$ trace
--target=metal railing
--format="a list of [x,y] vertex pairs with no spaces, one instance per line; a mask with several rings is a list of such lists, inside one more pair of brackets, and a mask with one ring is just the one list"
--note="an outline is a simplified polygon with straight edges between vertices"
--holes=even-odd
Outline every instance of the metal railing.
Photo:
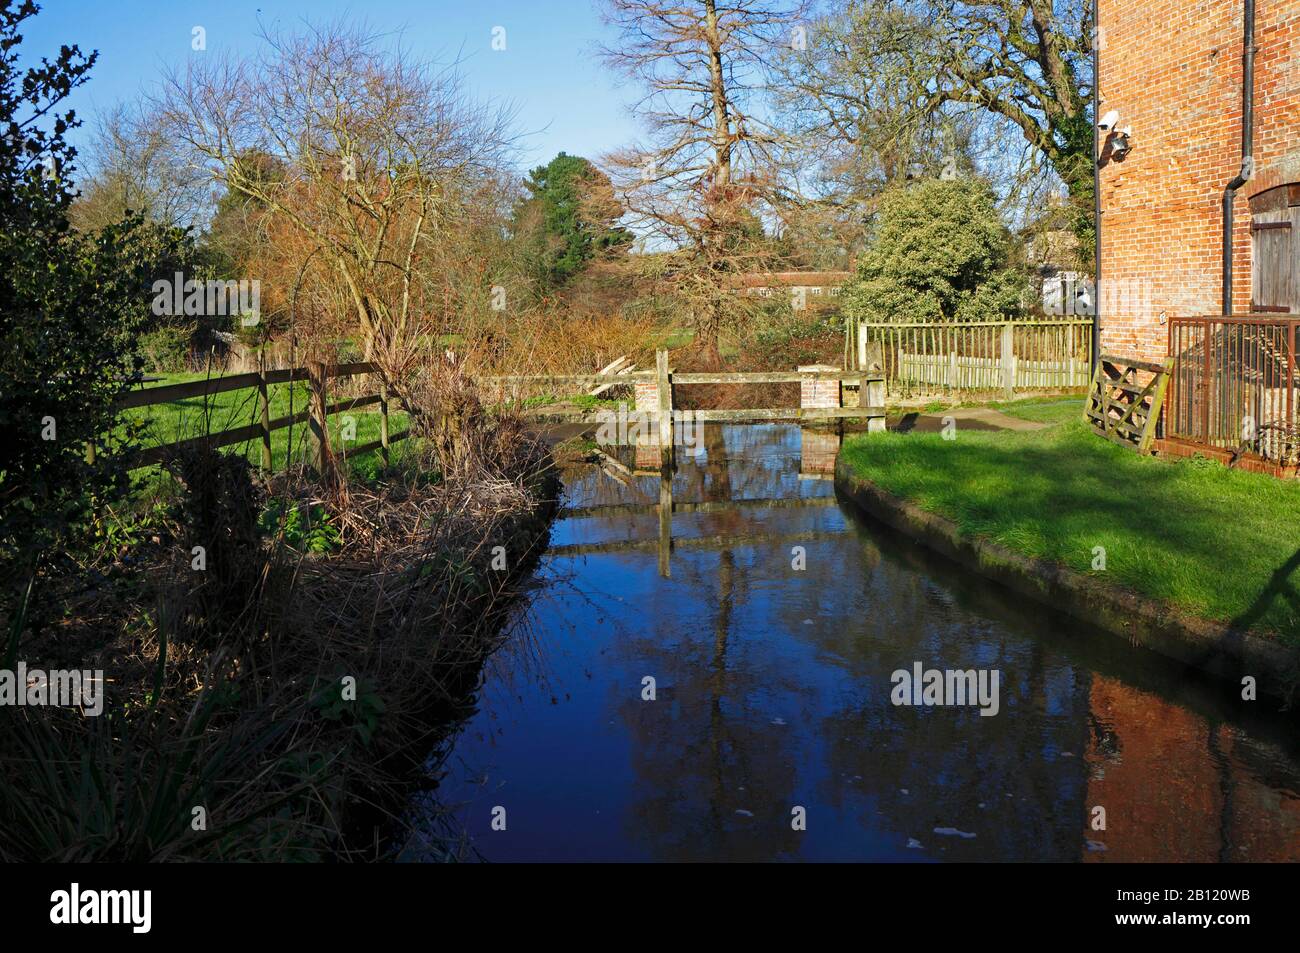
[[845,345],[854,368],[861,367],[868,344],[881,344],[887,391],[890,397],[911,398],[967,392],[1000,392],[1007,397],[1018,391],[1082,390],[1088,386],[1092,373],[1092,322],[1090,317],[979,322],[932,321],[849,324]]
[[1279,466],[1294,466],[1297,461],[1297,389],[1299,382],[1296,355],[1298,318],[1254,316],[1176,317],[1169,321],[1169,353],[1176,363],[1167,398],[1164,437],[1238,455],[1248,452]]

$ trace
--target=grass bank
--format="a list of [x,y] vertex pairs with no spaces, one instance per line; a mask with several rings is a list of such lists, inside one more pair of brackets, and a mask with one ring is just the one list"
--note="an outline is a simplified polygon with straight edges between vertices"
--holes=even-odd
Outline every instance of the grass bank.
[[[1300,518],[1300,485],[1233,470],[1206,460],[1169,461],[1142,457],[1099,438],[1076,419],[1031,433],[959,431],[954,440],[923,433],[874,435],[846,440],[841,460],[854,473],[891,494],[952,522],[964,538],[988,540],[1025,557],[1046,560],[1198,617],[1280,640],[1288,646],[1300,645],[1300,603],[1291,590],[1300,587],[1300,540],[1294,530]],[[1044,408],[1039,416],[1050,419],[1053,410]]]

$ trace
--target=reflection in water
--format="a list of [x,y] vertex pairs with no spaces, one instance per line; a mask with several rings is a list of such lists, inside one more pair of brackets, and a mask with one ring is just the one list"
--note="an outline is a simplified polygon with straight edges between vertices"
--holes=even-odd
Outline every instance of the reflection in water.
[[[794,426],[705,426],[699,455],[678,454],[674,474],[639,468],[635,447],[623,448],[605,465],[566,472],[566,504],[520,630],[490,662],[477,707],[461,729],[437,792],[487,859],[1300,860],[1300,751],[1293,722],[1243,714],[1229,689],[1013,596],[838,506],[826,473],[839,438]],[[997,668],[1001,674],[1000,713],[982,718],[976,707],[894,707],[889,674],[918,662],[934,668]],[[506,830],[492,830],[492,810],[506,808]],[[1090,828],[1096,807],[1105,808],[1106,831]],[[807,830],[791,826],[795,807],[806,809]],[[642,700],[646,677],[655,679],[655,701]]]

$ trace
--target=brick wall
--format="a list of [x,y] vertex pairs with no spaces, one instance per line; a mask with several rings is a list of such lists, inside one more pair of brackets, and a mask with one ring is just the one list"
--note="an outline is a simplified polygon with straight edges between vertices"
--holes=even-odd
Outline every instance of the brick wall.
[[[800,381],[801,392],[800,407],[805,408],[837,408],[841,406],[841,384],[840,380],[816,379],[804,379]],[[801,372],[810,371],[836,371],[840,369],[832,365],[815,364],[798,366],[797,370]]]
[[653,381],[634,381],[634,408],[638,411],[658,411],[658,384]]
[[[1168,316],[1221,313],[1221,197],[1224,186],[1240,169],[1243,14],[1242,0],[1099,0],[1101,112],[1120,111],[1120,126],[1132,126],[1132,152],[1122,161],[1110,161],[1101,169],[1102,349],[1150,359],[1166,354]],[[1300,0],[1258,0],[1256,13],[1255,158],[1262,182],[1300,155]],[[1235,227],[1234,310],[1244,314],[1250,305],[1249,186],[1237,194]]]

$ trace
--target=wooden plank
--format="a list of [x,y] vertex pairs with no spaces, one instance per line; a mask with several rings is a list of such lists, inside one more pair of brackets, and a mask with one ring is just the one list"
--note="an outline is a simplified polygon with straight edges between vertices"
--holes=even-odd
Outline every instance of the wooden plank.
[[384,466],[388,467],[390,463],[389,456],[390,437],[389,430],[389,413],[388,398],[389,394],[387,381],[381,377],[380,394],[380,436],[379,440]]
[[885,407],[838,407],[834,408],[780,408],[758,409],[711,409],[690,411],[694,419],[705,422],[797,421],[885,417]]
[[1101,381],[1103,374],[1102,366],[1099,362],[1095,369],[1089,388],[1087,401],[1085,402],[1084,421],[1088,421],[1089,410],[1097,404],[1097,398],[1100,392]]
[[331,476],[332,462],[327,420],[327,379],[326,366],[321,362],[315,362],[309,366],[311,378],[310,410],[309,424],[314,444],[314,465],[317,471],[329,481]]
[[1168,363],[1155,363],[1103,354],[1099,360],[1115,365],[1123,365],[1129,368],[1137,368],[1155,373],[1168,372],[1169,368]]
[[207,446],[212,449],[216,449],[233,444],[255,439],[263,432],[260,422],[208,435],[204,435],[146,449],[138,452],[129,464],[131,470],[164,462],[178,452]]
[[[742,384],[797,383],[806,380],[859,381],[885,381],[884,373],[868,374],[853,370],[834,370],[830,371],[726,372],[694,372],[686,373],[674,372],[672,376],[676,384]],[[622,374],[555,375],[518,375],[481,377],[481,381],[509,383],[575,383],[602,382],[613,384],[656,380],[656,371],[634,371]]]
[[326,416],[330,416],[350,410],[380,404],[384,398],[379,394],[371,394],[337,402],[328,406],[325,410]]
[[117,411],[166,403],[194,397],[203,397],[256,386],[261,383],[261,375],[254,373],[244,373],[161,386],[133,391],[121,398],[115,405]]
[[278,384],[296,381],[310,381],[310,373],[306,367],[295,368],[266,371],[263,376],[268,384]]
[[481,381],[500,383],[570,383],[582,385],[604,383],[616,384],[637,381],[655,381],[656,371],[634,371],[623,374],[589,374],[555,375],[548,374],[485,376],[477,379]]
[[[365,443],[351,448],[347,450],[347,455],[352,455],[379,450],[386,450],[387,448],[382,439]],[[395,435],[391,435],[387,441],[387,445],[406,439],[411,435],[409,430]]]
[[[625,356],[620,357],[599,370],[598,373],[603,375],[608,374],[616,376],[622,376],[635,370],[635,365],[629,363],[629,358]],[[598,396],[616,385],[609,383],[596,386],[588,392],[590,396]]]
[[799,383],[805,380],[821,380],[838,381],[846,383],[864,380],[871,382],[884,380],[883,373],[865,373],[861,371],[841,370],[827,371],[788,372],[758,372],[674,373],[673,378],[677,384],[744,384]]
[[[869,407],[732,409],[719,409],[676,411],[680,415],[689,414],[696,421],[735,423],[785,421],[789,422],[840,419],[861,419],[882,418],[887,414],[884,406]],[[608,422],[616,411],[611,410],[597,411],[543,411],[528,415],[527,420],[548,423],[576,423],[599,424]],[[657,424],[660,414],[656,411],[640,411],[628,410],[627,420],[644,420],[649,425]]]
[[347,377],[376,372],[379,368],[372,362],[357,362],[326,366],[326,378]]
[[673,457],[673,397],[672,390],[673,384],[669,368],[669,352],[665,349],[661,349],[656,352],[656,374],[659,417],[658,424],[661,465],[667,467],[671,465]]
[[[886,402],[886,386],[883,375],[883,348],[880,342],[874,341],[863,349],[865,358],[863,365],[863,370],[870,372],[873,376],[860,379],[859,388],[859,411],[869,413],[872,407],[883,407]],[[886,422],[883,414],[868,415],[868,432],[885,432]]]
[[[932,321],[920,322],[864,322],[861,326],[867,330],[922,329],[933,330],[939,327],[948,329],[959,328],[996,328],[1003,322],[995,321],[936,322]],[[1018,319],[1013,322],[1017,327],[1084,326],[1091,327],[1091,318],[1087,319],[1050,319],[1046,320],[1030,319]]]
[[1140,437],[1139,452],[1149,452],[1154,441],[1159,417],[1165,402],[1165,396],[1172,374],[1172,367],[1170,372],[1159,375],[1159,382],[1153,395],[1153,410],[1147,418],[1146,424]]
[[272,453],[270,407],[268,387],[265,381],[259,374],[258,394],[260,423],[262,430],[261,436],[262,442],[262,461],[263,469],[269,472],[272,468]]
[[299,424],[309,420],[311,412],[309,408],[303,410],[290,415],[282,416],[271,421],[270,428],[272,431]]

